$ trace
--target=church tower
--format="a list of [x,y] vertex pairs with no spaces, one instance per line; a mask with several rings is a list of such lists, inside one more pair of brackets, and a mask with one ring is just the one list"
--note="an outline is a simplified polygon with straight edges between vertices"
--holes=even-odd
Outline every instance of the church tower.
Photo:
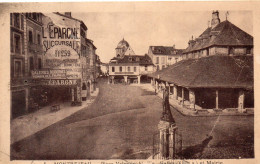
[[115,47],[116,51],[116,57],[118,58],[122,58],[126,55],[135,55],[128,42],[123,38],[118,44],[116,48]]

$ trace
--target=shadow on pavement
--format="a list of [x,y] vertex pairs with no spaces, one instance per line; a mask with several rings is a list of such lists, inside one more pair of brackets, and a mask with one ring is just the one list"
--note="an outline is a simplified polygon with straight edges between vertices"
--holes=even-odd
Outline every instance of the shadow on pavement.
[[207,146],[209,143],[213,138],[212,136],[208,136],[207,138],[203,140],[201,144],[199,144],[192,146],[188,147],[180,152],[178,155],[180,158],[189,159],[194,159],[194,156],[196,159],[195,155],[198,155],[199,158],[202,154],[204,150]]

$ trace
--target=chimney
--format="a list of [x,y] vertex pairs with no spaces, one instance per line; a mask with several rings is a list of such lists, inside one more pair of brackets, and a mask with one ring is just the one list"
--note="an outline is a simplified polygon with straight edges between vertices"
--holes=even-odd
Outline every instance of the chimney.
[[220,22],[219,16],[219,12],[217,10],[212,12],[212,16],[211,25],[212,29],[217,26]]
[[71,15],[71,12],[65,12],[65,14],[64,15],[69,17],[73,17]]

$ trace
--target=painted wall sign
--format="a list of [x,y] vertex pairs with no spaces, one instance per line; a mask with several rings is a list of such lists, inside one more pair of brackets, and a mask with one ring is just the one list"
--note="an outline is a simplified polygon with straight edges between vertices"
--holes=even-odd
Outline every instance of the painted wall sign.
[[75,86],[79,84],[79,81],[76,79],[44,79],[40,81],[41,85],[56,86]]
[[82,75],[81,70],[82,72],[82,65],[80,59],[81,48],[80,41],[80,22],[76,20],[72,19],[53,13],[45,13],[43,19],[43,41],[42,39],[44,52],[43,68],[48,70],[46,73],[32,72],[32,76],[36,78],[57,79],[65,78],[68,79],[80,79]]
[[[45,70],[35,70],[31,71],[32,78],[37,79],[50,79],[54,78],[59,79],[77,79],[81,77],[78,75],[79,74],[81,74],[77,72],[80,72],[82,70],[80,69],[74,69],[76,70],[72,69],[47,69]],[[78,73],[77,75],[76,73],[77,73]]]

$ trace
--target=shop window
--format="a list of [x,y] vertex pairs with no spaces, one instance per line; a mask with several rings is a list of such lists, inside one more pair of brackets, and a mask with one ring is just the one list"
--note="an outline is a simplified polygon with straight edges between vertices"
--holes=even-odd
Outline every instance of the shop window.
[[16,34],[14,34],[14,43],[15,53],[16,53],[20,54],[21,52],[21,36]]
[[14,71],[14,75],[15,77],[19,77],[22,76],[22,62],[18,60],[15,60],[14,63],[14,68],[15,66]]
[[29,31],[29,43],[33,43],[33,32],[31,31]]
[[115,67],[112,67],[112,72],[115,72]]

